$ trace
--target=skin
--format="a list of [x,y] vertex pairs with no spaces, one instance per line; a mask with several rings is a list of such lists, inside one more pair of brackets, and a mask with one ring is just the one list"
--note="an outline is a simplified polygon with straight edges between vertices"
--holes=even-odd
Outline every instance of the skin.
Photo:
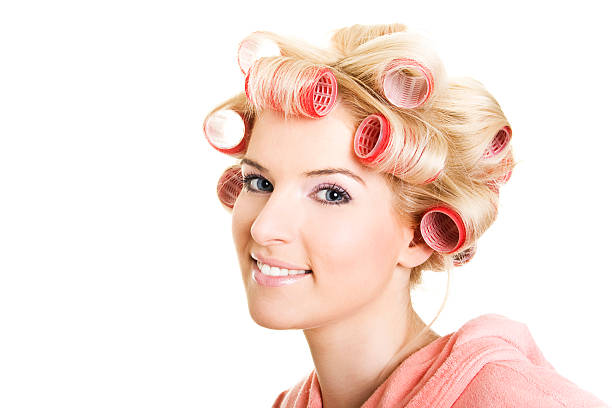
[[[251,316],[256,323],[269,329],[302,329],[309,345],[326,408],[359,407],[407,356],[440,336],[430,330],[411,350],[399,352],[425,325],[411,307],[409,284],[411,268],[424,262],[431,254],[431,248],[413,242],[414,230],[401,223],[392,206],[392,194],[383,176],[359,162],[353,151],[354,120],[342,103],[337,103],[333,111],[321,119],[297,118],[284,119],[281,113],[265,110],[256,120],[245,157],[264,167],[265,171],[248,164],[242,164],[243,175],[258,174],[258,178],[250,180],[240,194],[235,202],[232,214],[232,230]],[[253,280],[251,252],[311,269],[313,273],[293,284],[279,287],[263,287]],[[305,177],[304,172],[329,168],[347,169],[362,179],[362,183],[346,175],[338,173]],[[350,201],[329,187],[334,184],[349,193]],[[383,370],[391,362],[391,371]]]

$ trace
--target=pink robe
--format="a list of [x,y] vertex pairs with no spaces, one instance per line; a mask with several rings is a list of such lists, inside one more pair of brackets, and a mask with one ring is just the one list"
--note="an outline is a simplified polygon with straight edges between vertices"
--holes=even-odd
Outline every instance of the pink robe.
[[[362,408],[444,408],[448,407],[459,408],[513,407],[529,408],[576,407],[606,407],[606,404],[558,374],[546,360],[535,343],[526,325],[496,314],[486,314],[471,320],[455,332],[439,338],[406,358],[376,390],[362,406]],[[316,372],[314,369],[309,375],[291,388],[281,393],[274,403],[273,408],[322,408],[322,398]]]

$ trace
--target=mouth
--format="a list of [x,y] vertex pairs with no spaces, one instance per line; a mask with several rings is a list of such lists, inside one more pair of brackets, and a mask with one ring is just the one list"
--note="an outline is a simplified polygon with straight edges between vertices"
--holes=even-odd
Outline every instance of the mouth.
[[298,282],[307,280],[312,274],[311,270],[286,270],[282,271],[279,267],[271,267],[252,258],[251,279],[259,285],[259,286],[272,288],[279,287],[284,287],[288,285],[296,284]]
[[276,266],[272,266],[264,263],[252,257],[251,256],[252,261],[257,265],[257,269],[264,275],[272,277],[290,277],[299,275],[312,274],[312,270],[295,269],[281,268]]

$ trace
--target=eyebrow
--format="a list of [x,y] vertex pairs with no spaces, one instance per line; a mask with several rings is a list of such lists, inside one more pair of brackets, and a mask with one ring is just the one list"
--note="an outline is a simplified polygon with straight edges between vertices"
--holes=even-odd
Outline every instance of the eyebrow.
[[[366,185],[363,179],[357,175],[347,169],[339,168],[326,168],[328,169],[311,170],[313,171],[304,172],[303,175],[307,177],[312,177],[321,175],[334,174],[339,173],[350,177],[361,183],[362,185]],[[240,162],[240,165],[247,164],[261,171],[268,172],[270,171],[264,167],[256,162],[251,160],[247,158],[243,158]]]

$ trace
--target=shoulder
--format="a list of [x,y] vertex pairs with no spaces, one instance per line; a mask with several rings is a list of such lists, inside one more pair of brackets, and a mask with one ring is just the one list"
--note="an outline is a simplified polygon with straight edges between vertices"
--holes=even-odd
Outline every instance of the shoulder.
[[292,387],[280,393],[272,406],[274,408],[289,408],[305,406],[317,406],[316,402],[321,400],[318,382],[316,378],[315,369],[311,373],[302,379]]
[[272,406],[272,408],[281,408],[286,395],[287,394],[289,390],[285,390],[279,394]]
[[549,408],[571,407],[582,408],[602,408],[607,406],[603,402],[587,391],[583,390],[550,367],[543,367],[532,364],[528,361],[495,361],[485,364],[465,389],[453,405],[454,408],[473,407],[496,407],[505,406]]

